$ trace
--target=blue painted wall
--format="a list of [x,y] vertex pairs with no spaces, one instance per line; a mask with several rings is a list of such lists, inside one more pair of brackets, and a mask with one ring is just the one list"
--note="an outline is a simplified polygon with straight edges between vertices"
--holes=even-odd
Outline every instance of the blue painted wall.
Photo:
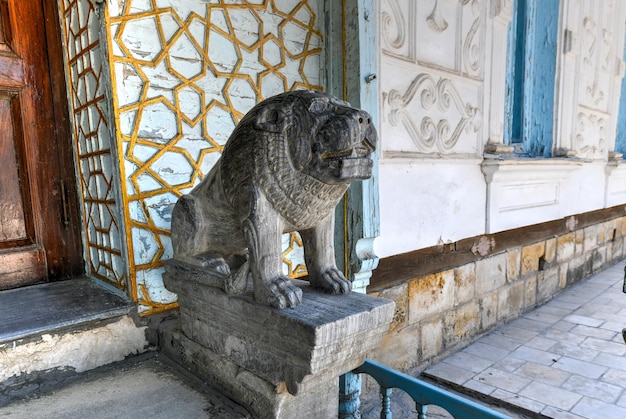
[[509,28],[507,82],[506,88],[508,107],[505,113],[505,142],[512,145],[520,145],[518,152],[533,157],[550,157],[552,150],[554,115],[554,99],[556,68],[557,36],[559,9],[559,0],[515,0],[514,15]]
[[[622,80],[620,102],[620,106],[618,119],[617,132],[617,136],[616,140],[615,151],[619,152],[624,153],[626,159],[626,78]],[[626,42],[625,42],[623,58],[626,62]]]
[[508,29],[507,52],[506,96],[507,104],[505,111],[505,128],[504,137],[505,143],[512,145],[521,144],[523,137],[521,131],[524,63],[524,27],[523,23],[525,19],[524,11],[524,7],[519,8],[521,0],[514,2],[513,15]]

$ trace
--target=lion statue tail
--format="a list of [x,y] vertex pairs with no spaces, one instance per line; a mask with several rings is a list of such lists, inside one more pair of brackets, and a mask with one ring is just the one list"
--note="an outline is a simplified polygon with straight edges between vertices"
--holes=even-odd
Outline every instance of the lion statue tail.
[[248,282],[248,278],[250,271],[249,262],[247,259],[237,270],[226,278],[224,282],[224,290],[227,294],[231,295],[235,295],[242,294],[246,290]]

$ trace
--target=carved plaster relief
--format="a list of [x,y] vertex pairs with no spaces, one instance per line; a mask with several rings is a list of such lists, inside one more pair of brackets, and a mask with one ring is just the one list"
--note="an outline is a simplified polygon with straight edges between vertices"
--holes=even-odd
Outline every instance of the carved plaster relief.
[[447,29],[449,25],[448,21],[444,18],[443,14],[438,6],[438,1],[436,0],[433,8],[430,14],[427,16],[426,21],[431,29],[435,32],[443,32]]
[[415,55],[418,61],[427,65],[433,65],[477,77],[481,77],[483,62],[482,58],[484,47],[484,6],[481,0],[436,0],[429,2],[420,2],[416,12],[416,33],[417,41]]
[[407,90],[403,93],[395,89],[390,91],[387,97],[387,102],[389,110],[388,119],[392,126],[403,126],[413,142],[418,152],[425,153],[437,152],[442,153],[450,153],[462,137],[474,137],[480,126],[477,107],[463,98],[451,79],[443,78],[437,80],[429,74],[421,73],[412,81]]
[[410,61],[414,60],[415,24],[409,24],[408,20],[414,13],[415,1],[407,0],[391,0],[381,2],[380,6],[381,8],[380,22],[382,47],[384,54]]
[[478,77],[482,75],[482,56],[484,48],[484,6],[482,0],[439,0],[418,2],[407,0],[380,1],[380,23],[383,54],[410,62],[418,61],[423,64],[436,66]]
[[606,140],[607,120],[604,115],[581,111],[578,114],[578,126],[575,144],[576,151],[579,157],[595,159],[600,159],[604,157],[604,152],[606,149]]
[[465,36],[462,47],[462,71],[475,76],[480,76],[482,71],[483,43],[484,45],[482,26],[483,28],[482,15],[482,5],[480,1],[476,0],[464,0],[460,2],[464,7],[462,15],[463,24],[462,25],[462,32]]
[[593,66],[593,58],[595,54],[596,48],[597,43],[596,34],[597,25],[591,17],[585,17],[583,20],[583,61],[585,65],[589,66]]
[[582,61],[581,72],[584,82],[584,94],[582,98],[581,104],[596,109],[606,110],[607,87],[606,73],[606,69],[611,65],[606,62],[612,60],[606,56],[612,57],[613,54],[611,42],[612,34],[604,28],[600,27],[592,17],[588,16],[583,19],[582,54]]
[[[621,81],[622,61],[620,56],[622,49],[622,36],[626,14],[625,2],[607,1],[600,3],[590,0],[571,0],[564,3],[561,45],[564,56],[558,68],[560,81],[557,106],[559,126],[555,140],[557,148],[571,149],[580,157],[594,159],[604,159],[613,145]],[[572,90],[571,86],[581,86]]]
[[422,42],[416,42],[416,49],[415,56],[418,61],[427,65],[433,65],[451,70],[457,70],[457,53],[458,49],[457,28],[457,16],[459,3],[455,0],[437,0],[426,2],[420,2],[416,11],[416,36],[417,40]]
[[610,31],[606,30],[602,30],[603,51],[602,56],[603,58],[602,63],[601,70],[607,73],[611,73],[614,69],[613,65],[614,59],[613,42],[613,35]]
[[[482,0],[388,0],[379,2],[382,51],[382,68],[383,112],[385,119],[383,129],[383,148],[389,158],[396,152],[408,153],[473,154],[480,152],[480,140],[478,132],[482,124],[482,101],[479,92],[485,88],[482,82],[485,65],[485,49],[486,29],[489,18],[487,6],[504,8],[509,7],[500,1],[493,4]],[[412,81],[407,88],[405,81],[408,76]]]

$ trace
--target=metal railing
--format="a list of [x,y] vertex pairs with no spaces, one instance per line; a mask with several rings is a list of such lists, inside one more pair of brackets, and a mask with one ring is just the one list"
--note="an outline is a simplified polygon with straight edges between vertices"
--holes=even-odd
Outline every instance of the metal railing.
[[510,418],[506,415],[464,398],[423,381],[387,367],[376,362],[366,359],[364,364],[352,371],[356,374],[364,373],[370,375],[379,384],[382,397],[382,409],[380,419],[393,419],[390,407],[392,388],[397,388],[406,392],[415,401],[419,419],[426,419],[427,405],[436,405],[445,409],[456,419],[482,418],[487,419],[501,419]]

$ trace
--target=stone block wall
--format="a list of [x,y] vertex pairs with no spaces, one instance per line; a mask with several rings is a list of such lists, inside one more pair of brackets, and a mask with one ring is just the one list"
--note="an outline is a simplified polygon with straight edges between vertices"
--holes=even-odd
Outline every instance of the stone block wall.
[[503,251],[454,268],[415,278],[371,294],[395,300],[396,304],[394,318],[389,331],[378,349],[369,357],[393,368],[405,371],[416,371],[466,345],[479,336],[539,305],[549,300],[562,290],[592,274],[620,261],[626,257],[626,215],[617,218],[577,229],[539,241],[509,248]]

